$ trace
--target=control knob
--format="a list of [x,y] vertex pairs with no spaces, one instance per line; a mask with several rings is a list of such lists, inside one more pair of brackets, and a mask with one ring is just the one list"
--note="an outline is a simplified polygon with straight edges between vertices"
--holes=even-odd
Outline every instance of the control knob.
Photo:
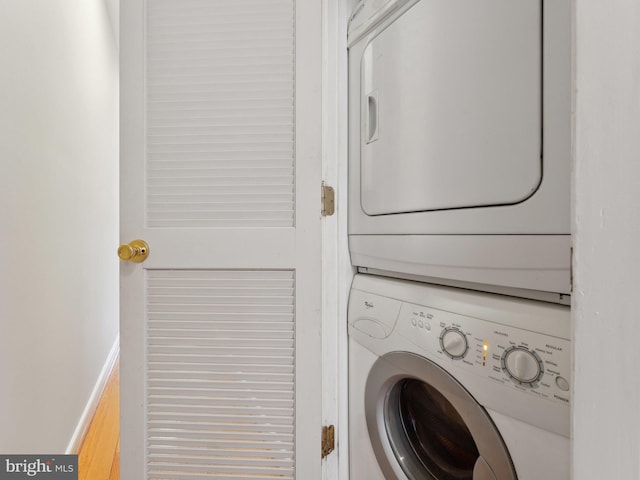
[[524,347],[518,347],[512,346],[503,353],[501,360],[502,369],[518,384],[526,386],[530,386],[539,380],[542,376],[544,372],[544,368],[543,363],[539,356],[534,352]]
[[453,359],[459,359],[464,358],[468,350],[468,343],[466,337],[462,331],[454,327],[448,327],[443,330],[440,336],[440,344],[443,351],[446,355]]

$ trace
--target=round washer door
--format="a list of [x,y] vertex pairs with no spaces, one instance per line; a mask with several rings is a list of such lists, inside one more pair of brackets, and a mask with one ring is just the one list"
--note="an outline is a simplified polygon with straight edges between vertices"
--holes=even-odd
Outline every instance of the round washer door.
[[379,464],[387,480],[517,480],[511,458],[499,432],[482,406],[451,375],[431,361],[413,353],[393,352],[380,357],[372,367],[367,380],[365,392],[365,412],[370,439]]

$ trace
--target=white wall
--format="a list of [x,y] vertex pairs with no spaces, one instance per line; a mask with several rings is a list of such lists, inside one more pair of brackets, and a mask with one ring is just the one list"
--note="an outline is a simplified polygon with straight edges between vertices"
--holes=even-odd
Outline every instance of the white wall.
[[0,2],[0,398],[0,453],[64,453],[118,332],[118,267],[115,252],[117,245],[118,66],[117,52],[104,0],[4,0]]
[[573,478],[577,480],[606,479],[639,479],[640,472],[640,350],[637,346],[640,334],[640,3],[634,0],[580,0],[576,3],[576,97],[574,265],[575,269],[574,308],[575,381],[573,424],[574,443]]

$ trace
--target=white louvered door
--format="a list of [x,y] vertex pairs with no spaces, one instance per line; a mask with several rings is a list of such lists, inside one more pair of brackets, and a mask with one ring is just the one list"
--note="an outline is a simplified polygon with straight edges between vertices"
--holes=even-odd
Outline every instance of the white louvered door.
[[320,479],[321,385],[321,225],[320,206],[321,156],[321,2],[296,0],[127,0],[121,3],[121,242],[142,238],[150,245],[150,256],[143,264],[121,263],[121,479]]

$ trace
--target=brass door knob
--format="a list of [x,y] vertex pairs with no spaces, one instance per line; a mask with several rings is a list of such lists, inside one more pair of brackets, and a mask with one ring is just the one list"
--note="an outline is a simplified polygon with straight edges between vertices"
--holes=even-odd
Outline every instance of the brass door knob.
[[149,253],[149,245],[143,240],[138,239],[132,241],[128,244],[123,244],[118,247],[117,253],[119,258],[124,261],[129,261],[137,263],[141,263],[148,257]]

